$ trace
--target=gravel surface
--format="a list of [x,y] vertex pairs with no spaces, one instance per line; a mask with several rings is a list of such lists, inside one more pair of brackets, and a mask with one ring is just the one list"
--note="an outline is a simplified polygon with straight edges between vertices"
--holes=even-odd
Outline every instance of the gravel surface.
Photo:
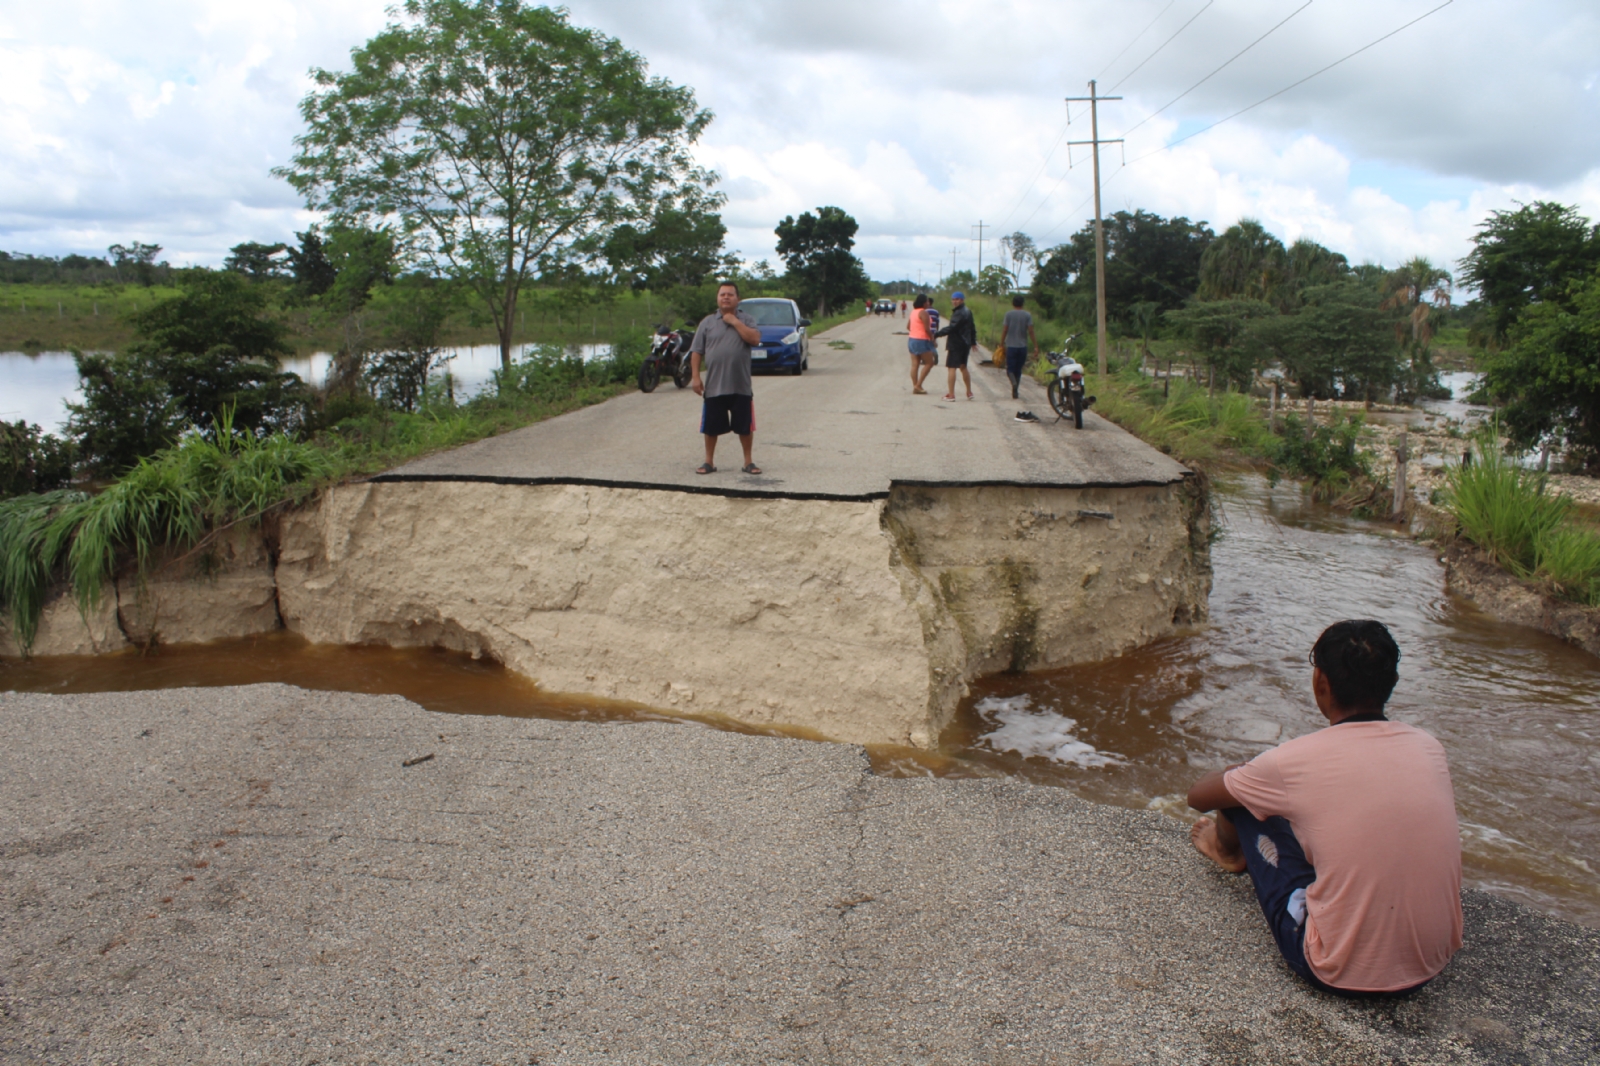
[[86,1063],[1140,1063],[1595,1062],[1600,935],[1476,893],[1468,896],[1468,946],[1434,984],[1408,1000],[1350,1003],[1306,989],[1279,962],[1245,880],[1215,872],[1189,850],[1183,826],[1156,814],[1091,805],[1063,791],[1017,782],[874,778],[860,748],[657,725],[595,725],[429,713],[403,700],[265,686],[77,696],[0,693],[0,1062]]

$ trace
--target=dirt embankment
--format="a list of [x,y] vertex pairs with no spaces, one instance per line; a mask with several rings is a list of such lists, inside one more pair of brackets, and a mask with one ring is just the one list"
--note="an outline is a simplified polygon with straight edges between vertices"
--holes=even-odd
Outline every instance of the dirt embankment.
[[[34,654],[89,654],[140,645],[200,642],[286,628],[319,643],[442,647],[494,659],[554,692],[578,693],[862,743],[933,745],[973,679],[996,672],[1061,666],[1113,656],[1205,619],[1210,585],[1209,517],[1204,490],[1191,479],[1162,486],[1074,489],[1012,486],[895,488],[886,499],[860,501],[733,498],[672,491],[577,485],[510,486],[478,483],[368,483],[334,488],[309,508],[285,516],[269,536],[244,536],[179,561],[142,584],[130,577],[85,618],[66,597],[53,601],[42,620]],[[15,644],[0,633],[0,654],[16,654]]]
[[1600,608],[1585,607],[1562,599],[1501,569],[1480,550],[1462,541],[1447,546],[1440,556],[1446,568],[1447,586],[1451,592],[1471,600],[1484,611],[1500,621],[1533,627],[1555,636],[1594,655],[1600,656]]

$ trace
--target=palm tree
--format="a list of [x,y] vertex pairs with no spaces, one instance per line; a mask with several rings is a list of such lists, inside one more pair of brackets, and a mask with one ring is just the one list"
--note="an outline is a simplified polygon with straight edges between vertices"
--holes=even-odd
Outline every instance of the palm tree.
[[1287,254],[1283,244],[1256,220],[1245,218],[1229,228],[1209,245],[1202,256],[1197,297],[1202,300],[1233,299],[1251,299],[1275,302],[1287,279],[1288,269]]
[[1386,298],[1381,306],[1386,310],[1400,310],[1404,315],[1396,326],[1397,339],[1404,347],[1426,351],[1435,333],[1436,312],[1441,312],[1450,306],[1453,278],[1449,272],[1432,264],[1427,258],[1418,256],[1390,272],[1385,280]]
[[1427,258],[1418,256],[1398,267],[1384,278],[1385,298],[1380,306],[1385,310],[1402,312],[1395,328],[1397,342],[1410,357],[1409,391],[1415,392],[1434,378],[1429,347],[1436,331],[1437,320],[1450,305],[1453,280],[1449,272],[1431,263]]

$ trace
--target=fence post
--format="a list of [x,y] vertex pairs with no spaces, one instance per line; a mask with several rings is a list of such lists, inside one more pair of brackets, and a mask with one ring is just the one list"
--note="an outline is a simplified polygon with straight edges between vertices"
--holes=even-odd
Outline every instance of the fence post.
[[1307,401],[1307,415],[1306,437],[1309,441],[1314,436],[1315,416],[1315,396],[1308,396]]
[[1277,409],[1280,384],[1277,379],[1273,379],[1271,395],[1269,403],[1269,427],[1274,433],[1278,430],[1277,417]]
[[1403,521],[1405,509],[1408,451],[1407,433],[1403,430],[1398,437],[1396,452],[1396,463],[1394,483],[1392,519],[1397,522]]

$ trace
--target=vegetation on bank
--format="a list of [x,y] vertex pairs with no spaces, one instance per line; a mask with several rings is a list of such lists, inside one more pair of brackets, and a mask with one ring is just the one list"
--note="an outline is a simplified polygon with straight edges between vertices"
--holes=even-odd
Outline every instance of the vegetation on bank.
[[1479,460],[1449,470],[1444,505],[1457,522],[1461,536],[1486,551],[1500,567],[1521,578],[1542,583],[1560,596],[1590,606],[1600,606],[1600,529],[1580,519],[1570,498],[1548,493],[1545,474],[1519,466],[1499,444],[1499,426],[1494,426],[1478,440]]

